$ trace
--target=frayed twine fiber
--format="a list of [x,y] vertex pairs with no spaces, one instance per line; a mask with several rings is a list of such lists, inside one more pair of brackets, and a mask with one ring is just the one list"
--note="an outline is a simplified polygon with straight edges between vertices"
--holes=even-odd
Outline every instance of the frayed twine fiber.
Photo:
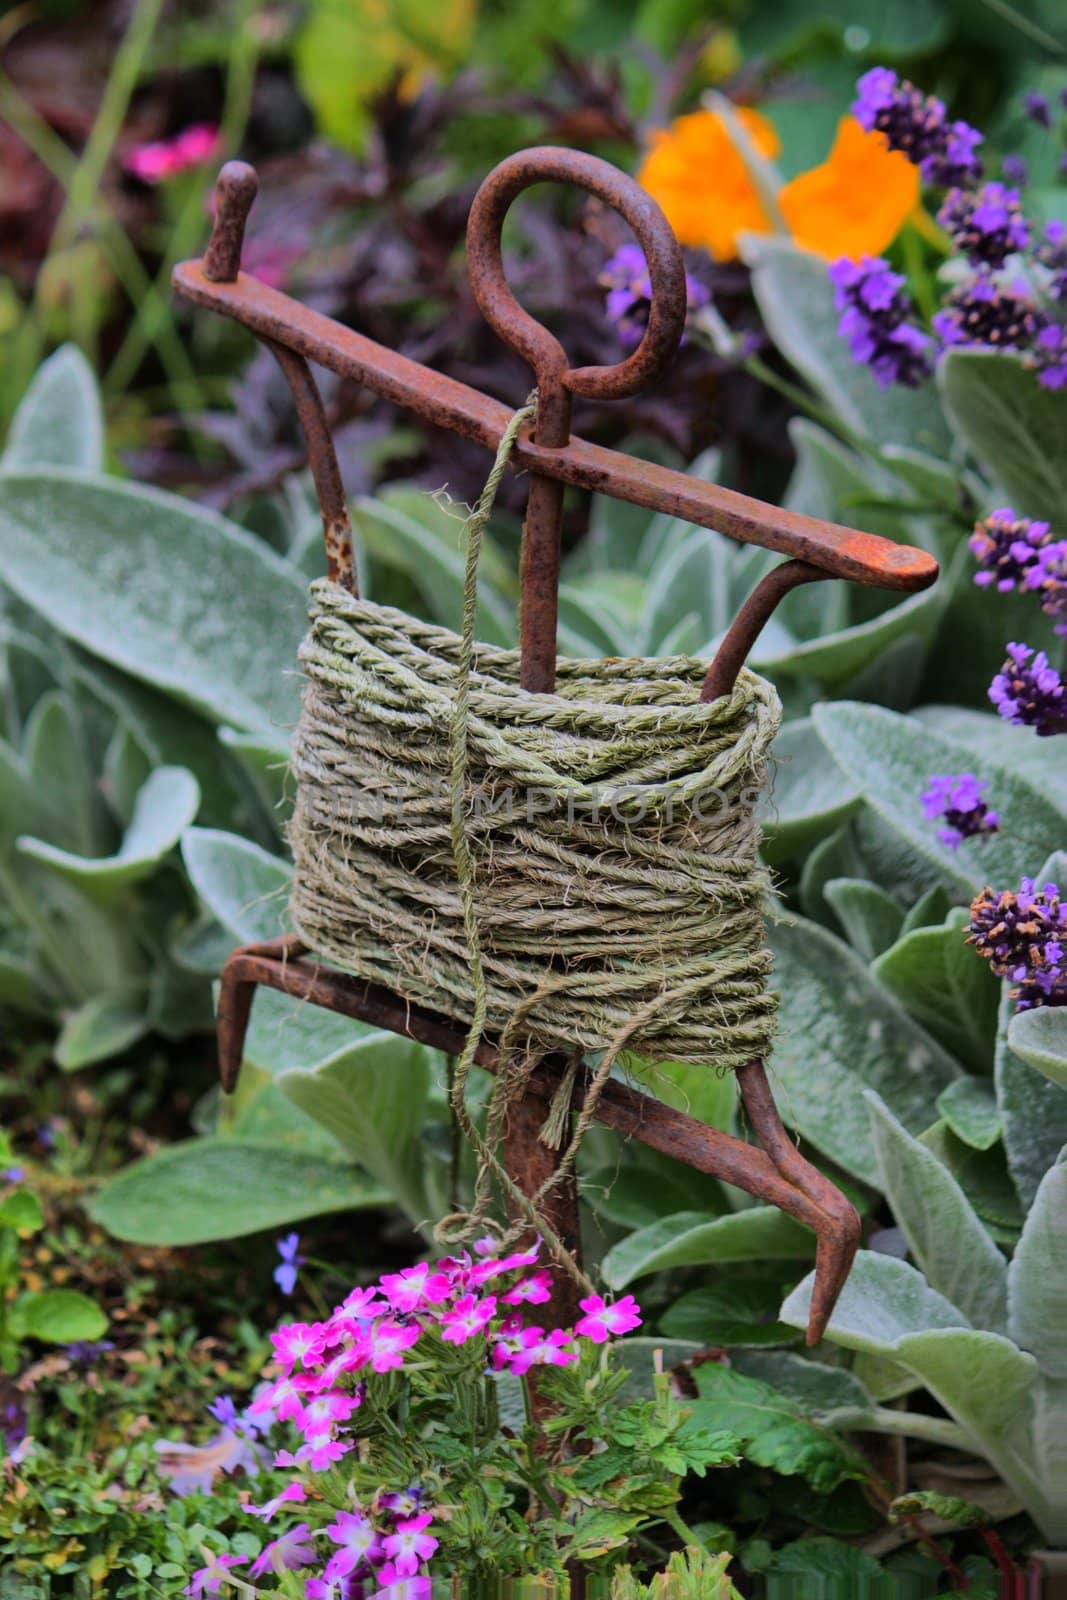
[[[495,1158],[494,1145],[539,1053],[604,1051],[553,1184],[566,1177],[614,1061],[623,1048],[645,1057],[734,1068],[769,1052],[776,1014],[761,905],[770,881],[758,858],[757,805],[781,711],[773,685],[744,668],[731,694],[707,705],[699,700],[706,664],[692,658],[559,660],[555,693],[534,695],[519,688],[519,652],[474,643],[478,548],[500,474],[527,407],[513,419],[482,497],[469,523],[463,636],[353,595],[324,579],[312,585],[309,633],[300,652],[307,681],[292,755],[298,793],[290,835],[296,865],[291,898],[292,924],[307,946],[340,968],[471,1025],[470,1038],[455,1078],[453,1105],[483,1159],[476,1204],[463,1238],[486,1212],[490,1174],[496,1174],[525,1215],[532,1211]],[[465,1114],[465,1081],[483,1031],[498,1035],[507,1052],[483,1139]]]

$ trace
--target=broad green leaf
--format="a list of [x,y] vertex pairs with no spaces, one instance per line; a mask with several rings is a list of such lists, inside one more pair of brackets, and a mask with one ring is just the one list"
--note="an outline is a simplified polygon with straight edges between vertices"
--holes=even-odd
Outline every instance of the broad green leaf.
[[930,1286],[963,1311],[970,1325],[1002,1332],[1007,1329],[1007,1268],[1005,1259],[973,1210],[958,1183],[932,1152],[910,1136],[876,1095],[867,1094],[882,1188],[907,1240],[911,1256],[924,1273]]
[[919,928],[927,926],[939,926],[944,922],[952,908],[952,900],[944,886],[937,884],[920,895],[906,914],[900,933],[905,935]]
[[704,1064],[642,1061],[632,1057],[626,1065],[629,1075],[658,1099],[707,1125],[725,1131],[729,1128],[737,1099],[736,1078],[732,1071],[718,1072],[711,1070]]
[[220,1096],[217,1126],[196,1130],[226,1138],[273,1145],[332,1163],[345,1163],[346,1152],[324,1127],[301,1111],[269,1078],[255,1069],[246,1061],[242,1069],[236,1093],[231,1096]]
[[628,1232],[647,1227],[674,1213],[699,1207],[707,1217],[727,1214],[731,1210],[724,1187],[709,1175],[697,1174],[681,1163],[643,1147],[630,1145],[625,1152],[626,1165],[620,1167],[620,1151],[612,1149],[612,1158],[602,1166],[583,1172],[582,1194],[597,1216],[615,1224]]
[[128,827],[132,819],[138,795],[154,769],[152,759],[125,720],[118,720],[105,752],[101,787],[111,811],[124,828]]
[[65,344],[42,364],[14,414],[0,468],[9,471],[54,466],[91,473],[99,472],[103,465],[104,431],[98,386],[91,367],[75,344]]
[[770,793],[761,806],[764,857],[772,864],[798,854],[824,835],[834,832],[862,802],[859,791],[849,782],[827,753],[810,719],[798,719],[784,724],[775,740],[773,750],[773,785]]
[[724,1346],[737,1347],[761,1347],[796,1343],[797,1333],[777,1320],[777,1313],[782,1297],[777,1282],[762,1278],[732,1281],[695,1288],[674,1301],[660,1317],[660,1328],[671,1338],[697,1341],[704,1348]]
[[924,1384],[952,1416],[980,1440],[1018,1430],[1025,1419],[1028,1400],[1038,1373],[1037,1362],[1009,1339],[985,1330],[937,1329],[901,1337],[895,1351],[896,1357],[920,1376]]
[[13,1315],[21,1337],[31,1337],[49,1343],[65,1344],[79,1342],[93,1342],[102,1338],[108,1327],[107,1317],[98,1305],[86,1295],[69,1289],[50,1289],[35,1293],[24,1294],[15,1303]]
[[889,1506],[889,1519],[894,1522],[922,1515],[928,1515],[951,1527],[960,1528],[980,1527],[989,1523],[990,1514],[987,1508],[959,1498],[930,1490],[910,1492],[896,1497]]
[[153,872],[178,841],[195,817],[200,803],[199,788],[193,775],[183,768],[161,767],[152,772],[138,794],[131,819],[117,854],[102,859],[75,855],[34,837],[20,836],[17,846],[21,852],[70,880],[89,896],[104,906],[112,904],[129,888]]
[[780,677],[813,678],[829,688],[842,688],[859,674],[873,667],[893,646],[904,645],[907,649],[910,667],[936,629],[942,607],[942,597],[933,588],[911,596],[872,619],[800,644],[783,651],[757,647],[753,653],[753,661],[760,671],[776,682]]
[[768,1384],[790,1400],[797,1409],[817,1421],[827,1422],[837,1412],[846,1411],[854,1413],[872,1409],[872,1398],[861,1381],[849,1370],[789,1352],[742,1350],[731,1356],[731,1365],[746,1375]]
[[963,1062],[980,1072],[988,1072],[992,1064],[999,999],[999,984],[987,964],[965,940],[965,911],[938,927],[918,927],[901,938],[872,963],[873,974],[935,1038]]
[[37,809],[34,827],[48,832],[57,843],[76,851],[92,852],[94,840],[94,782],[74,702],[63,690],[54,690],[45,694],[33,709],[23,735],[23,754]]
[[998,1243],[1012,1245],[1016,1241],[1024,1216],[1009,1169],[1004,1149],[998,1142],[984,1150],[977,1149],[958,1138],[945,1120],[935,1123],[921,1135],[921,1141],[953,1175],[966,1196],[969,1203]]
[[[965,745],[972,755],[972,770],[980,772],[986,763],[1019,771],[1054,804],[1064,807],[1067,803],[1067,771],[1055,739],[1036,738],[1030,728],[1010,724],[994,713],[967,709],[957,705],[934,704],[917,708],[913,715],[937,733]],[[987,590],[978,590],[978,594],[987,601],[993,601]],[[1011,632],[1003,632],[1002,639],[1016,637]]]
[[53,469],[6,474],[0,516],[0,578],[66,636],[94,654],[219,721],[250,730],[270,731],[295,722],[299,689],[293,667],[305,624],[305,591],[301,579],[261,541],[215,513],[155,489]]
[[791,1399],[758,1380],[712,1361],[695,1367],[693,1374],[700,1398],[690,1403],[692,1418],[706,1427],[730,1431],[742,1439],[746,1459],[784,1476],[800,1475],[820,1493],[829,1493],[846,1479],[867,1476],[862,1457],[810,1419]]
[[770,1062],[772,1080],[780,1087],[779,1101],[784,1115],[815,1147],[862,1181],[869,1182],[876,1163],[863,1089],[874,1088],[909,1131],[918,1134],[935,1119],[937,1095],[961,1073],[955,1062],[871,976],[865,964],[844,944],[821,927],[798,918],[770,925],[769,940],[775,959],[775,985],[780,994],[780,1028]]
[[260,733],[246,734],[225,727],[219,729],[218,740],[234,753],[251,780],[261,801],[280,831],[291,806],[294,788],[289,774],[289,749],[287,741],[279,736],[266,736]]
[[974,1149],[985,1150],[992,1148],[1002,1136],[1002,1126],[994,1089],[988,1080],[968,1077],[956,1081],[938,1097],[938,1111],[956,1136]]
[[744,257],[752,268],[753,289],[763,321],[775,345],[847,426],[880,443],[892,442],[919,448],[939,458],[947,453],[948,433],[933,386],[920,390],[880,389],[866,366],[852,361],[846,342],[838,335],[839,314],[835,308],[827,261],[780,238],[761,237],[745,241]]
[[1067,393],[1043,388],[1021,357],[1006,353],[962,349],[947,351],[938,366],[938,384],[954,430],[986,473],[996,481],[1017,511],[1037,517],[1056,519],[1067,500]]
[[898,1600],[902,1590],[897,1575],[885,1571],[874,1558],[858,1548],[828,1536],[816,1535],[798,1540],[773,1552],[765,1570],[773,1576],[775,1591],[801,1594],[827,1600],[851,1600],[859,1595],[865,1600]]
[[218,830],[189,827],[181,839],[182,856],[195,891],[211,914],[242,943],[277,937],[285,929],[291,866],[246,839]]
[[142,1000],[126,991],[95,995],[66,1019],[56,1042],[54,1051],[57,1064],[66,1071],[74,1071],[122,1053],[146,1034],[149,1026]]
[[351,1156],[406,1210],[413,1223],[425,1222],[430,1210],[425,1179],[426,1154],[419,1140],[428,1100],[433,1053],[424,1046],[384,1031],[371,1034],[310,1070],[283,1070],[273,1081],[299,1108],[324,1126]]
[[382,1190],[353,1168],[279,1149],[276,1145],[226,1139],[197,1139],[173,1145],[124,1169],[97,1193],[87,1207],[94,1221],[118,1238],[140,1244],[177,1247],[239,1237],[326,1213],[380,1206],[387,1202]]
[[26,1188],[19,1188],[5,1197],[0,1203],[0,1227],[7,1227],[17,1231],[36,1232],[44,1226],[45,1217],[41,1203],[36,1194]]
[[937,840],[937,823],[923,818],[921,796],[933,775],[973,771],[973,754],[964,743],[936,734],[916,720],[876,706],[840,702],[815,706],[813,716],[816,728],[839,765],[863,793],[869,805],[897,830],[911,847],[972,896],[987,882],[1016,883],[1062,842],[1067,824],[1067,810],[1056,806],[1019,773],[989,762],[979,774],[989,782],[988,798],[1001,819],[998,834],[965,840],[955,852]]
[[380,1036],[381,1030],[271,989],[259,987],[254,1001],[245,1043],[245,1061],[272,1078],[286,1071],[311,1070],[362,1040]]
[[1067,1165],[1057,1164],[1045,1175],[1025,1223],[1008,1272],[1009,1332],[1016,1343],[1033,1355],[1044,1372],[1055,1378],[1067,1378]]
[[[895,1358],[902,1339],[938,1328],[964,1330],[969,1324],[961,1311],[928,1285],[921,1273],[909,1264],[890,1256],[860,1249],[827,1328],[829,1339],[847,1348]],[[814,1274],[809,1274],[787,1298],[780,1311],[781,1321],[802,1330],[807,1327]]]
[[1067,1089],[1036,1070],[1008,1046],[1008,1033],[1014,1014],[1014,1003],[1009,996],[1009,985],[1005,982],[998,1026],[995,1060],[995,1084],[1006,1156],[1012,1179],[1024,1209],[1032,1205],[1042,1179],[1067,1144]]
[[682,1212],[635,1232],[611,1248],[600,1265],[603,1278],[612,1287],[618,1289],[649,1273],[671,1267],[751,1259],[809,1259],[814,1247],[813,1234],[773,1207],[755,1207],[738,1213],[710,1219],[698,1212]]
[[49,1011],[38,975],[34,968],[22,957],[6,951],[0,951],[0,1008],[8,1007],[17,1012],[29,1015],[47,1015]]
[[1014,1014],[1008,1026],[1007,1041],[1010,1049],[1023,1061],[1062,1088],[1067,1088],[1067,1009],[1058,1007],[1036,1007]]
[[904,917],[903,907],[890,895],[877,885],[864,880],[846,879],[831,879],[824,885],[823,894],[844,928],[851,946],[862,959],[871,963],[890,946],[898,936]]

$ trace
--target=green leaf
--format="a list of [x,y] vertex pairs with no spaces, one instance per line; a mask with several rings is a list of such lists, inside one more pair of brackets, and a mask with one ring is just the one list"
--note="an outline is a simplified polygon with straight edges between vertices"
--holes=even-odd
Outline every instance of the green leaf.
[[[1031,728],[1013,725],[993,713],[967,709],[958,705],[933,704],[917,708],[913,715],[939,735],[959,741],[971,752],[973,769],[980,770],[986,763],[1019,771],[1054,804],[1063,809],[1067,804],[1067,772],[1054,739],[1035,738]],[[987,602],[994,600],[985,590],[975,590]],[[1002,641],[1014,637],[1011,632],[1001,632]]]
[[0,1204],[0,1226],[6,1227],[19,1231],[36,1232],[44,1226],[44,1212],[38,1197],[30,1190],[20,1188],[5,1197]]
[[54,466],[91,473],[100,472],[103,464],[104,432],[98,387],[93,371],[79,349],[73,344],[65,344],[41,365],[14,415],[0,466],[5,471]]
[[1032,1354],[1044,1372],[1055,1378],[1067,1378],[1067,1166],[1058,1163],[1046,1173],[1027,1217],[1008,1272],[1009,1331],[1014,1341]]
[[709,1126],[725,1131],[729,1128],[737,1100],[736,1078],[732,1072],[713,1072],[698,1063],[646,1062],[631,1057],[627,1069],[633,1079],[658,1099]]
[[998,834],[965,840],[955,852],[937,840],[937,823],[924,820],[920,799],[932,776],[974,770],[973,752],[962,742],[935,734],[916,720],[879,707],[847,702],[817,705],[813,711],[814,724],[834,758],[863,793],[869,805],[895,829],[913,848],[971,896],[987,882],[1015,883],[1061,844],[1067,824],[1067,810],[1055,805],[1018,772],[988,762],[979,774],[989,782],[989,798],[1001,821]]
[[765,1570],[774,1577],[776,1591],[794,1592],[822,1600],[851,1600],[862,1595],[864,1600],[897,1600],[901,1590],[897,1577],[884,1571],[871,1556],[853,1546],[829,1537],[816,1535],[798,1540],[775,1551]]
[[1004,491],[1011,504],[1022,514],[1055,518],[1067,499],[1067,393],[1042,388],[1020,356],[976,350],[949,350],[938,364],[938,385],[955,432],[981,466]]
[[93,793],[94,781],[88,763],[83,734],[74,702],[64,691],[54,690],[45,694],[36,704],[25,728],[23,739],[23,755],[37,805],[33,826],[46,831],[61,844],[76,850],[92,851],[94,835]]
[[668,1217],[628,1236],[610,1249],[601,1264],[601,1274],[611,1287],[619,1290],[641,1276],[670,1267],[753,1259],[809,1259],[815,1246],[812,1233],[775,1208],[767,1206],[709,1219],[698,1212],[684,1212]]
[[907,933],[872,964],[873,975],[943,1045],[961,1061],[981,1072],[989,1072],[993,1054],[1000,987],[987,964],[965,940],[966,912],[938,927],[919,927]]
[[766,328],[773,342],[831,409],[850,429],[879,442],[909,445],[939,457],[947,455],[948,433],[933,386],[920,390],[880,389],[867,367],[852,361],[846,342],[837,333],[839,319],[826,260],[779,238],[762,237],[745,240],[744,257],[752,269],[752,287]]
[[219,721],[250,730],[269,731],[296,721],[299,688],[293,667],[305,623],[305,586],[293,570],[253,536],[211,511],[155,489],[53,469],[6,474],[0,518],[0,578],[66,636],[98,656]]
[[425,1221],[431,1210],[426,1181],[426,1154],[419,1139],[426,1113],[434,1052],[419,1044],[390,1033],[376,1032],[354,1043],[334,1057],[320,1063],[312,1070],[285,1070],[273,1080],[297,1107],[320,1123],[417,1224]]
[[960,1080],[949,1086],[938,1098],[938,1111],[956,1136],[975,1150],[986,1150],[992,1148],[1002,1136],[1002,1126],[995,1094],[991,1085],[985,1080],[968,1077]]
[[294,790],[289,775],[289,749],[287,741],[277,735],[270,737],[260,733],[246,734],[225,727],[218,730],[219,741],[235,754],[250,778],[261,801],[280,830],[291,806]]
[[866,1477],[866,1469],[860,1457],[806,1416],[791,1400],[766,1384],[717,1363],[707,1361],[694,1369],[693,1375],[700,1398],[689,1404],[693,1420],[707,1427],[728,1430],[742,1441],[745,1458],[784,1476],[800,1475],[820,1493],[829,1493],[846,1479]]
[[74,1071],[120,1054],[147,1034],[148,1024],[142,1000],[126,991],[95,995],[65,1019],[55,1046],[55,1060],[64,1071]]
[[843,926],[852,948],[866,961],[871,962],[892,944],[899,934],[904,916],[903,908],[891,895],[877,885],[864,880],[845,879],[828,879],[823,889],[824,896]]
[[745,1280],[696,1288],[681,1296],[660,1317],[660,1328],[673,1339],[697,1341],[704,1348],[723,1346],[740,1347],[758,1347],[796,1343],[795,1331],[776,1320],[782,1292],[776,1282],[763,1279]]
[[182,856],[195,891],[209,911],[241,943],[272,939],[285,930],[291,866],[249,841],[218,829],[188,828],[181,839]]
[[873,1409],[872,1397],[857,1376],[851,1371],[792,1353],[777,1351],[741,1350],[731,1356],[731,1365],[738,1371],[768,1384],[791,1401],[795,1408],[816,1420],[830,1425],[835,1414],[843,1411],[853,1414]]
[[891,1521],[896,1522],[918,1516],[928,1515],[936,1518],[941,1522],[957,1528],[980,1527],[989,1523],[991,1515],[987,1509],[968,1501],[931,1490],[909,1492],[895,1497],[890,1506],[888,1514]]
[[938,1121],[922,1134],[921,1141],[955,1177],[972,1207],[985,1224],[992,1237],[999,1243],[1013,1244],[1022,1225],[1023,1215],[1016,1190],[1011,1178],[1004,1149],[999,1143],[980,1151],[958,1139],[945,1121]]
[[772,864],[792,857],[840,826],[862,802],[859,791],[848,781],[826,751],[810,719],[799,719],[784,724],[776,738],[773,750],[773,789],[760,808],[763,837],[762,854]]
[[0,951],[0,1007],[7,1007],[14,1011],[28,1015],[48,1015],[50,1009],[41,990],[41,985],[35,970],[30,964],[19,956],[5,951]]
[[68,1289],[52,1289],[23,1295],[15,1302],[14,1317],[21,1337],[35,1338],[44,1342],[61,1344],[98,1341],[108,1329],[107,1317],[97,1304],[84,1294]]
[[955,1178],[926,1147],[910,1136],[876,1095],[867,1095],[882,1187],[907,1240],[910,1253],[932,1287],[961,1309],[971,1325],[1002,1332],[1007,1330],[1007,1268],[1005,1259],[976,1215]]
[[1007,1043],[1016,1056],[1057,1085],[1067,1089],[1067,1009],[1056,1007],[1036,1007],[1029,1010],[1015,1013],[1008,1026]]
[[83,857],[60,849],[40,839],[22,835],[16,843],[21,852],[62,875],[101,905],[112,905],[127,889],[152,873],[177,842],[196,815],[200,802],[200,791],[194,776],[183,768],[161,767],[152,772],[137,795],[130,824],[115,855],[102,858]]
[[909,1335],[898,1341],[895,1357],[921,1377],[925,1386],[956,1420],[980,1440],[1022,1431],[1038,1372],[1037,1363],[1008,1339],[992,1332],[960,1329],[940,1329]]
[[139,1244],[177,1247],[242,1236],[286,1225],[320,1214],[382,1206],[388,1197],[354,1169],[256,1142],[224,1139],[199,1139],[175,1144],[128,1167],[107,1182],[88,1205],[92,1219],[116,1237]]
[[[962,1312],[929,1286],[920,1272],[904,1260],[860,1249],[828,1326],[828,1337],[847,1348],[894,1358],[902,1339],[938,1328],[961,1330],[969,1326]],[[814,1274],[809,1274],[787,1298],[780,1312],[782,1321],[801,1330],[807,1327]]]
[[780,993],[780,1029],[770,1061],[772,1080],[780,1084],[783,1113],[813,1145],[851,1174],[868,1183],[876,1166],[869,1117],[862,1095],[866,1087],[875,1089],[907,1129],[918,1134],[935,1119],[937,1095],[961,1073],[953,1060],[871,976],[866,966],[847,946],[819,926],[798,918],[769,927],[769,940],[775,959],[775,981]]
[[245,1061],[272,1078],[288,1070],[312,1070],[363,1039],[380,1036],[380,1031],[369,1025],[308,1004],[305,1000],[262,987],[257,991],[245,1040]]

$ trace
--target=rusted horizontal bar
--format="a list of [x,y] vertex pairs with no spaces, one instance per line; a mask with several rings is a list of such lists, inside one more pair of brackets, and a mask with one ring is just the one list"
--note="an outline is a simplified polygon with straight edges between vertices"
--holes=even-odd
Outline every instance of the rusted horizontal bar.
[[[818,566],[829,575],[877,587],[908,592],[926,588],[937,579],[938,563],[925,551],[762,503],[741,494],[573,437],[564,448],[551,448],[522,437],[513,454],[515,464],[543,476],[669,514],[748,544],[755,544]],[[189,261],[175,267],[174,289],[194,303],[239,322],[263,339],[285,346],[313,362],[357,380],[396,405],[494,450],[511,416],[510,408],[462,383],[380,345],[243,273],[230,283],[212,282],[198,261]]]

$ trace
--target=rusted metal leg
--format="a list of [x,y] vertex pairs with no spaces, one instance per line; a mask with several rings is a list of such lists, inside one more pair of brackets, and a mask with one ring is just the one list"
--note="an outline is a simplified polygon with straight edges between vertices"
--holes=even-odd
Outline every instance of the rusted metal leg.
[[831,577],[831,573],[800,560],[789,560],[779,565],[764,575],[747,598],[724,636],[710,665],[701,690],[701,701],[709,702],[731,692],[741,669],[763,628],[778,605],[791,590],[802,584]]
[[762,1061],[752,1061],[737,1071],[742,1099],[761,1144],[778,1172],[796,1189],[813,1201],[826,1221],[819,1232],[816,1260],[816,1274],[808,1330],[808,1343],[813,1345],[822,1334],[849,1272],[860,1241],[861,1223],[857,1211],[838,1188],[801,1155],[782,1124]]
[[272,940],[237,948],[229,956],[222,971],[217,1006],[216,1034],[221,1085],[225,1093],[232,1093],[237,1083],[243,1058],[245,1039],[256,989],[260,984],[290,992],[286,987],[288,964],[306,953],[306,948],[295,935],[285,935]]
[[[504,1164],[525,1195],[532,1197],[556,1173],[562,1153],[545,1145],[539,1137],[547,1112],[546,1101],[535,1093],[526,1094],[511,1107],[504,1142]],[[550,1190],[541,1204],[545,1218],[580,1266],[581,1260],[580,1220],[577,1182],[573,1175]],[[568,1273],[557,1270],[552,1300],[538,1312],[545,1325],[551,1328],[571,1327],[580,1314],[578,1285]]]

